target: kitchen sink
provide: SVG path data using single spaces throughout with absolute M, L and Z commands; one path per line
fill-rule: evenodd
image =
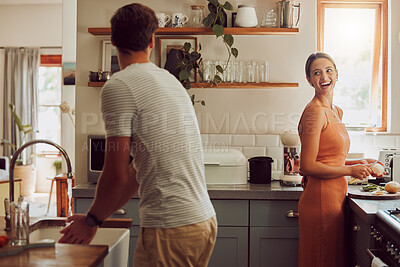
M 128 265 L 129 247 L 129 237 L 130 233 L 129 229 L 117 228 L 99 228 L 97 232 L 95 237 L 90 244 L 93 245 L 108 245 L 108 253 L 103 262 L 103 266 L 108 267 L 118 267 L 116 266 L 125 267 Z M 30 233 L 29 239 L 30 243 L 34 243 L 44 239 L 50 239 L 56 242 L 60 239 L 62 235 L 58 232 L 63 228 L 61 227 L 46 227 L 37 229 Z

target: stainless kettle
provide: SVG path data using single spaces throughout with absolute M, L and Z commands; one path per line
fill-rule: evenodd
M 299 22 L 300 16 L 300 3 L 296 5 L 292 2 L 294 1 L 278 1 L 277 3 L 278 7 L 279 21 L 279 27 L 284 28 L 293 28 L 297 27 Z

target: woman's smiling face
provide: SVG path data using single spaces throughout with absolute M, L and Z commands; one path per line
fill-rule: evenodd
M 333 63 L 329 59 L 325 58 L 318 58 L 311 64 L 310 71 L 310 77 L 307 77 L 308 82 L 315 88 L 317 94 L 329 95 L 332 94 L 338 77 L 338 72 Z

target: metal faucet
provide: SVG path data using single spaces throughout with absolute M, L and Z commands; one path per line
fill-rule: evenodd
M 72 167 L 69 156 L 68 155 L 64 148 L 63 148 L 59 145 L 51 141 L 42 139 L 39 139 L 35 140 L 29 141 L 22 145 L 14 154 L 12 158 L 10 163 L 9 174 L 9 198 L 11 203 L 15 202 L 14 201 L 14 170 L 17 158 L 26 147 L 39 143 L 43 143 L 51 145 L 55 147 L 60 151 L 64 158 L 65 158 L 68 170 L 67 174 L 68 182 L 68 186 L 69 188 L 72 184 L 71 182 L 73 177 L 72 168 Z M 68 196 L 70 193 L 70 191 L 68 187 Z M 70 207 L 71 205 L 71 200 L 70 202 Z M 68 197 L 71 199 L 71 196 Z

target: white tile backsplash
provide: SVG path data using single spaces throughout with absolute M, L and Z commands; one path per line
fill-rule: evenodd
M 243 148 L 242 147 L 230 146 L 229 148 L 237 150 L 241 152 L 243 152 Z
M 274 159 L 283 159 L 283 147 L 267 147 L 266 155 Z
M 231 135 L 227 134 L 209 134 L 208 137 L 208 144 L 211 146 L 230 146 L 231 144 Z
M 281 159 L 275 159 L 273 160 L 277 162 L 277 166 L 276 170 L 278 171 L 282 171 L 283 173 L 283 158 Z
M 400 136 L 396 136 L 396 147 L 399 148 L 400 148 Z
M 373 137 L 375 136 L 371 135 L 366 135 L 364 138 L 364 144 L 365 146 L 369 146 L 372 147 L 373 145 L 373 140 L 374 138 Z
M 374 141 L 373 145 L 376 147 L 383 148 L 394 148 L 396 145 L 396 137 L 394 136 L 390 136 L 376 135 L 374 136 L 373 137 Z
M 239 150 L 248 158 L 256 156 L 267 156 L 273 158 L 274 162 L 272 165 L 273 171 L 278 172 L 283 172 L 283 146 L 282 146 L 278 135 L 271 134 L 267 135 L 251 135 L 239 134 L 241 135 L 225 134 L 202 134 L 201 137 L 205 149 L 225 149 L 230 148 Z M 375 158 L 377 159 L 379 154 L 379 150 L 383 148 L 393 148 L 397 147 L 400 148 L 400 135 L 379 135 L 367 134 L 363 137 L 363 141 L 356 139 L 352 140 L 353 143 L 357 144 L 357 149 L 361 151 L 350 151 L 353 152 L 363 152 L 366 157 Z
M 209 142 L 208 134 L 201 134 L 201 138 L 203 146 L 207 146 Z
M 256 146 L 280 146 L 281 144 L 279 137 L 279 135 L 256 135 Z
M 265 156 L 266 154 L 266 148 L 264 147 L 243 147 L 242 153 L 247 157 L 245 158 L 249 158 L 257 156 Z
M 232 145 L 235 146 L 247 146 L 247 147 L 251 146 L 255 146 L 255 135 L 232 135 Z

